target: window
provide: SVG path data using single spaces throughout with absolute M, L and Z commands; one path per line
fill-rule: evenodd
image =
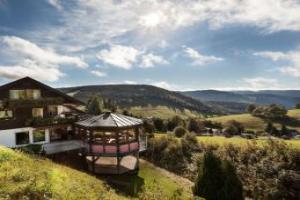
M 9 96 L 11 100 L 25 99 L 26 97 L 26 95 L 25 90 L 10 90 L 9 92 Z
M 43 108 L 32 108 L 32 117 L 35 118 L 43 118 Z
M 11 90 L 9 91 L 9 95 L 11 100 L 28 99 L 37 99 L 41 98 L 41 94 L 40 90 L 36 89 L 27 89 L 25 90 Z
M 13 116 L 13 112 L 10 110 L 6 110 L 4 111 L 0 111 L 0 119 L 6 119 L 14 117 Z
M 18 132 L 20 133 L 16 133 L 16 145 L 30 144 L 29 143 L 29 132 Z
M 27 89 L 26 91 L 26 95 L 27 99 L 37 99 L 41 98 L 41 94 L 40 90 L 36 89 Z
M 34 143 L 38 142 L 42 142 L 45 141 L 45 130 L 37 130 L 33 131 L 33 141 Z
M 49 116 L 56 116 L 58 114 L 58 110 L 57 106 L 51 105 L 49 106 L 48 107 L 48 112 Z

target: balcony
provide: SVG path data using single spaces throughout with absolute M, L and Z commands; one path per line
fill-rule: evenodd
M 40 118 L 36 118 L 27 120 L 25 123 L 26 126 L 39 127 L 45 127 L 47 126 L 56 125 L 71 124 L 77 121 L 77 117 L 73 116 L 75 117 L 56 117 Z
M 69 141 L 63 141 L 51 143 L 45 144 L 44 143 L 43 148 L 47 155 L 48 154 L 53 154 L 67 151 L 76 150 L 80 149 L 84 147 L 82 141 L 76 140 L 71 140 Z
M 42 98 L 38 99 L 26 99 L 10 100 L 6 100 L 6 104 L 9 108 L 13 108 L 32 107 L 43 107 L 47 105 L 60 105 L 64 103 L 64 100 L 61 98 Z

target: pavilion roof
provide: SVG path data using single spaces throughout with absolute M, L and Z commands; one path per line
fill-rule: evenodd
M 88 118 L 81 121 L 75 123 L 76 125 L 88 128 L 100 128 L 98 129 L 105 128 L 112 128 L 110 129 L 117 128 L 115 129 L 122 128 L 133 127 L 138 126 L 143 124 L 143 120 L 132 117 L 127 116 L 120 114 L 108 112 L 105 112 L 105 113 L 95 116 L 88 117 Z

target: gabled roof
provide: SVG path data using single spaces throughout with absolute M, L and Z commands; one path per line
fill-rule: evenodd
M 102 129 L 100 128 L 107 129 L 117 129 L 128 128 L 138 126 L 143 124 L 143 120 L 127 116 L 120 114 L 108 112 L 106 112 L 102 114 L 97 116 L 93 116 L 81 121 L 74 123 L 77 125 L 82 127 L 96 129 L 94 128 Z
M 4 85 L 0 86 L 0 93 L 4 91 L 14 87 L 15 86 L 25 84 L 32 84 L 38 86 L 38 87 L 52 92 L 58 96 L 63 98 L 65 101 L 65 103 L 79 104 L 84 105 L 84 103 L 79 100 L 72 97 L 60 91 L 42 83 L 30 77 L 25 77 L 23 78 L 22 78 Z

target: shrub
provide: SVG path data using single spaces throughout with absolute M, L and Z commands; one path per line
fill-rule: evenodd
M 185 127 L 179 126 L 175 128 L 174 131 L 175 136 L 180 138 L 181 137 L 188 131 L 184 128 Z
M 204 156 L 203 167 L 198 169 L 198 176 L 196 180 L 195 185 L 193 189 L 194 194 L 197 196 L 203 197 L 208 200 L 215 200 L 222 199 L 221 195 L 220 197 L 220 192 L 223 186 L 224 182 L 224 174 L 222 169 L 221 160 L 217 157 L 214 155 L 212 151 L 207 151 Z
M 203 167 L 198 169 L 198 176 L 195 183 L 194 190 L 195 195 L 203 197 L 208 200 L 220 200 L 218 199 L 227 200 L 244 200 L 243 193 L 243 188 L 242 183 L 238 177 L 236 170 L 232 163 L 229 161 L 224 161 L 224 164 L 222 166 L 222 161 L 215 155 L 210 150 L 204 154 L 204 158 Z
M 154 126 L 156 130 L 157 131 L 161 132 L 165 132 L 166 130 L 167 129 L 163 120 L 159 118 L 154 118 L 153 121 Z
M 244 199 L 243 194 L 243 188 L 242 183 L 238 176 L 237 175 L 235 167 L 233 166 L 231 162 L 227 161 L 225 161 L 224 164 L 224 173 L 225 177 L 224 181 L 224 185 L 222 189 L 222 199 L 225 200 L 242 200 Z
M 192 155 L 192 153 L 199 150 L 199 146 L 197 138 L 195 134 L 193 133 L 186 133 L 181 140 L 182 145 L 182 149 L 185 156 L 190 159 Z

